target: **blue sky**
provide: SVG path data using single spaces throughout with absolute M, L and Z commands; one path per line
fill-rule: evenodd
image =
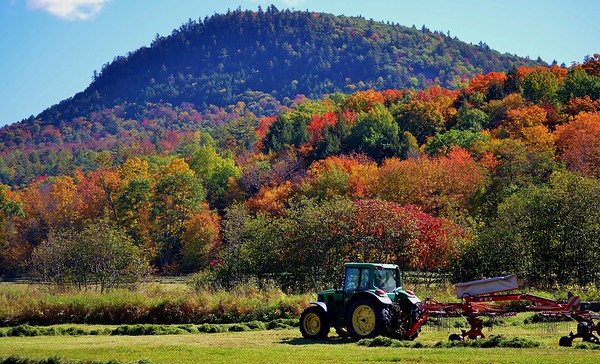
M 547 62 L 557 61 L 567 65 L 582 61 L 584 56 L 600 52 L 600 1 L 594 0 L 321 0 L 132 0 L 0 0 L 0 125 L 9 124 L 39 113 L 48 107 L 81 91 L 89 85 L 94 70 L 100 70 L 103 64 L 111 62 L 116 57 L 150 44 L 157 34 L 166 35 L 189 19 L 197 20 L 232 8 L 255 9 L 273 4 L 280 9 L 290 8 L 356 16 L 420 27 L 425 24 L 431 30 L 450 31 L 451 35 L 470 43 L 486 42 L 490 47 L 499 51 L 534 58 L 540 57 Z

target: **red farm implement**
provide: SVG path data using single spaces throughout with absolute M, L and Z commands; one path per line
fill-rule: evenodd
M 458 303 L 441 303 L 428 298 L 421 305 L 423 312 L 418 321 L 413 324 L 410 331 L 417 330 L 430 317 L 464 317 L 470 326 L 469 330 L 462 330 L 462 334 L 451 334 L 449 340 L 484 338 L 482 316 L 501 316 L 512 315 L 518 312 L 532 311 L 540 313 L 540 315 L 558 319 L 570 319 L 577 322 L 577 329 L 575 335 L 572 331 L 569 336 L 560 337 L 559 346 L 571 346 L 573 339 L 580 338 L 584 341 L 599 344 L 600 340 L 593 332 L 600 334 L 600 324 L 595 324 L 593 320 L 600 318 L 600 314 L 592 313 L 600 310 L 600 302 L 580 302 L 580 299 L 569 292 L 566 300 L 554 300 L 527 293 L 516 293 L 502 294 L 502 292 L 513 291 L 519 289 L 515 275 L 508 276 L 491 278 L 456 284 L 457 297 L 462 301 Z M 503 305 L 499 303 L 510 301 L 528 301 L 529 305 Z

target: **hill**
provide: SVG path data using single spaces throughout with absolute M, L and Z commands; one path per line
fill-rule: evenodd
M 247 90 L 268 93 L 281 100 L 303 94 L 312 99 L 338 91 L 349 92 L 359 89 L 422 88 L 435 84 L 445 87 L 458 88 L 474 75 L 494 71 L 505 71 L 514 66 L 533 65 L 540 63 L 490 50 L 485 44 L 474 46 L 437 32 L 381 23 L 366 19 L 307 12 L 279 11 L 272 5 L 265 11 L 252 12 L 239 10 L 211 17 L 199 22 L 191 20 L 167 37 L 157 36 L 151 46 L 142 48 L 124 57 L 117 57 L 112 63 L 105 65 L 88 88 L 73 98 L 47 110 L 40 115 L 42 119 L 55 121 L 81 116 L 98 109 L 124 103 L 167 102 L 176 105 L 186 102 L 192 103 L 200 110 L 212 104 L 222 106 L 236 103 Z
M 435 84 L 452 89 L 462 87 L 473 75 L 495 71 L 504 71 L 517 66 L 531 66 L 541 63 L 492 51 L 485 44 L 471 45 L 439 32 L 357 18 L 320 13 L 279 10 L 273 6 L 256 12 L 238 10 L 212 16 L 201 21 L 189 21 L 166 37 L 157 36 L 150 47 L 144 47 L 103 66 L 87 89 L 31 118 L 0 129 L 0 151 L 5 157 L 4 165 L 0 165 L 1 183 L 22 184 L 34 178 L 36 173 L 55 175 L 72 168 L 68 164 L 48 166 L 38 154 L 43 150 L 50 154 L 67 153 L 62 159 L 84 159 L 89 150 L 114 150 L 116 145 L 161 152 L 169 148 L 162 143 L 171 132 L 178 135 L 204 130 L 218 137 L 224 124 L 243 116 L 246 127 L 255 127 L 259 116 L 276 114 L 284 106 L 290 106 L 299 94 L 315 100 L 326 94 L 372 89 L 377 90 L 411 88 L 421 89 Z M 31 172 L 13 170 L 13 166 L 25 158 L 49 168 Z M 76 165 L 86 167 L 89 161 L 81 160 Z

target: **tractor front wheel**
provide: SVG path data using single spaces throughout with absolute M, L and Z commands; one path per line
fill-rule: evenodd
M 356 340 L 375 337 L 381 334 L 382 328 L 384 328 L 383 321 L 383 313 L 385 306 L 374 299 L 367 297 L 360 297 L 350 304 L 347 313 L 346 319 L 348 332 L 351 337 Z
M 309 339 L 326 339 L 330 329 L 326 312 L 322 308 L 315 306 L 311 306 L 304 310 L 300 317 L 300 330 L 304 338 Z

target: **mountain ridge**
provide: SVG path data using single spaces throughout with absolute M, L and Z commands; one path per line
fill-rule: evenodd
M 450 88 L 457 88 L 475 74 L 507 70 L 513 66 L 533 66 L 541 63 L 493 51 L 483 43 L 478 46 L 470 45 L 439 32 L 431 32 L 425 26 L 420 30 L 399 25 L 391 25 L 358 17 L 350 17 L 306 11 L 279 10 L 272 5 L 264 11 L 231 11 L 225 14 L 217 14 L 198 22 L 190 20 L 165 38 L 157 36 L 150 47 L 143 47 L 104 65 L 92 82 L 84 91 L 42 112 L 38 117 L 54 124 L 61 119 L 82 116 L 92 111 L 126 102 L 166 102 L 178 105 L 182 102 L 191 102 L 201 110 L 212 104 L 219 106 L 234 104 L 237 97 L 247 91 L 257 91 L 271 94 L 280 100 L 302 94 L 313 99 L 332 92 L 351 92 L 358 89 L 423 88 L 436 84 Z

